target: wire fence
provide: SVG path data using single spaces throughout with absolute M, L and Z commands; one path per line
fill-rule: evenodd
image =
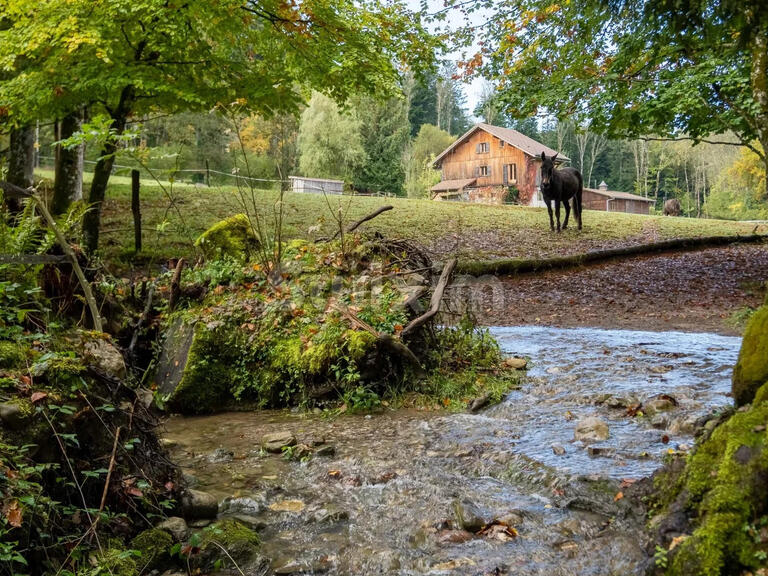
M 215 184 L 221 184 L 215 180 L 220 177 L 225 182 L 229 179 L 233 179 L 235 184 L 246 182 L 256 183 L 272 187 L 280 186 L 284 189 L 291 189 L 296 192 L 320 194 L 339 195 L 344 193 L 345 187 L 343 182 L 309 178 L 294 177 L 282 179 L 256 178 L 242 175 L 235 172 L 227 172 L 210 168 L 189 168 L 179 169 L 136 165 L 132 166 L 114 163 L 112 169 L 115 176 L 128 176 L 132 170 L 138 170 L 151 179 L 156 179 L 160 175 L 166 175 L 172 177 L 179 175 L 190 175 L 194 176 L 188 179 L 188 183 L 205 186 L 211 186 L 212 176 Z M 54 169 L 55 157 L 41 155 L 37 157 L 43 168 Z M 361 192 L 352 190 L 354 195 L 361 196 L 390 197 L 394 194 L 371 192 Z M 98 162 L 90 160 L 84 160 L 85 166 L 95 166 Z M 334 182 L 333 186 L 316 183 L 321 182 Z

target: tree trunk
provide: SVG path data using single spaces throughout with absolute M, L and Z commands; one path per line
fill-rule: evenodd
M 762 146 L 762 158 L 765 169 L 765 188 L 766 198 L 768 198 L 768 30 L 760 28 L 760 22 L 756 23 L 752 48 L 752 56 L 750 76 L 753 97 L 757 105 L 758 110 L 755 116 L 755 123 L 757 127 L 758 138 Z
M 7 181 L 24 189 L 34 185 L 34 129 L 29 125 L 13 130 L 10 135 Z M 5 202 L 12 214 L 21 210 L 21 201 L 17 198 L 6 198 Z
M 94 253 L 98 247 L 102 206 L 118 147 L 117 141 L 112 137 L 106 140 L 94 170 L 93 178 L 88 198 L 89 208 L 84 215 L 82 225 L 84 251 L 90 255 Z M 134 98 L 134 87 L 129 85 L 123 89 L 118 106 L 111 114 L 113 121 L 112 127 L 115 136 L 123 135 Z
M 82 145 L 68 149 L 58 144 L 56 148 L 55 171 L 55 176 L 52 205 L 53 214 L 58 215 L 66 212 L 71 202 L 82 198 L 82 169 L 80 161 L 82 154 Z M 69 139 L 79 128 L 80 120 L 80 113 L 73 113 L 64 117 L 58 124 L 57 140 Z
M 20 187 L 25 189 L 33 185 L 34 175 L 34 129 L 30 126 L 26 126 L 13 130 L 10 135 L 10 142 L 7 181 Z

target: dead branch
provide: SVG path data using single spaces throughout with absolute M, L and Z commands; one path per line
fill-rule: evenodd
M 333 307 L 353 325 L 374 335 L 377 339 L 377 344 L 402 357 L 416 369 L 417 374 L 422 375 L 424 370 L 419 360 L 413 352 L 403 343 L 397 338 L 392 335 L 379 332 L 348 309 L 339 305 Z
M 101 513 L 104 509 L 106 502 L 107 495 L 113 469 L 115 464 L 116 454 L 121 428 L 118 426 L 115 432 L 115 436 L 111 456 L 101 500 L 99 508 L 99 515 L 96 519 L 95 523 L 98 523 Z
M 134 351 L 142 327 L 149 317 L 151 311 L 155 285 L 152 283 L 147 293 L 146 303 L 143 311 L 136 323 L 128 350 L 128 354 L 131 359 L 134 357 Z
M 102 324 L 98 306 L 91 290 L 90 285 L 85 276 L 80 266 L 75 253 L 64 235 L 56 224 L 52 216 L 45 205 L 36 195 L 31 195 L 38 208 L 53 231 L 56 238 L 60 246 L 66 255 L 70 258 L 72 266 L 81 286 L 86 301 L 91 314 L 95 330 L 99 332 L 103 332 Z
M 171 283 L 171 287 L 168 306 L 168 311 L 171 312 L 173 311 L 180 295 L 180 282 L 181 276 L 185 262 L 184 258 L 180 258 L 177 263 L 174 272 Z
M 457 259 L 454 257 L 446 263 L 430 300 L 430 307 L 425 313 L 411 321 L 402 331 L 399 337 L 404 338 L 423 325 L 438 313 L 446 286 L 447 286 L 453 271 L 457 263 Z
M 390 204 L 379 208 L 377 210 L 370 214 L 353 223 L 346 229 L 346 233 L 351 233 L 364 223 L 376 217 L 382 213 L 394 209 Z M 341 231 L 340 230 L 330 237 L 320 238 L 315 242 L 325 242 L 332 241 L 340 235 Z
M 417 306 L 418 301 L 424 294 L 428 289 L 424 286 L 418 286 L 413 292 L 405 301 L 403 305 L 405 308 L 409 308 L 413 310 L 417 313 L 421 312 L 423 309 L 422 305 Z

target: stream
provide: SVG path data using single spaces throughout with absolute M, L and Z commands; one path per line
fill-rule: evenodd
M 400 410 L 371 415 L 346 415 L 332 419 L 319 415 L 267 411 L 169 419 L 165 436 L 174 457 L 199 487 L 221 499 L 220 515 L 234 515 L 260 530 L 263 554 L 271 560 L 271 573 L 348 575 L 389 574 L 642 575 L 649 560 L 642 528 L 646 518 L 620 492 L 655 471 L 669 451 L 686 451 L 692 444 L 697 419 L 730 404 L 730 376 L 742 340 L 713 334 L 526 327 L 492 328 L 506 354 L 529 357 L 528 379 L 501 403 L 476 414 Z M 304 445 L 333 446 L 334 454 L 293 461 L 260 450 L 263 435 L 275 432 L 292 432 Z M 576 423 L 594 415 L 609 425 L 608 440 L 587 444 L 574 440 Z M 512 529 L 478 536 L 457 529 L 457 509 L 464 518 L 478 516 L 483 524 L 500 519 Z M 656 408 L 631 416 L 626 410 L 655 404 Z

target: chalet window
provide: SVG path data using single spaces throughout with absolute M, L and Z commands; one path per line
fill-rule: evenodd
M 488 153 L 490 149 L 490 146 L 488 142 L 481 142 L 483 143 L 478 143 L 476 147 L 476 153 L 480 154 L 483 153 Z
M 517 168 L 515 163 L 511 164 L 507 164 L 503 165 L 503 185 L 516 184 L 517 180 Z
M 500 148 L 503 148 L 505 146 L 505 142 L 503 140 L 499 140 L 499 144 Z
M 476 168 L 476 176 L 483 177 L 485 177 L 490 176 L 491 172 L 490 167 L 486 165 L 482 166 L 480 166 Z

